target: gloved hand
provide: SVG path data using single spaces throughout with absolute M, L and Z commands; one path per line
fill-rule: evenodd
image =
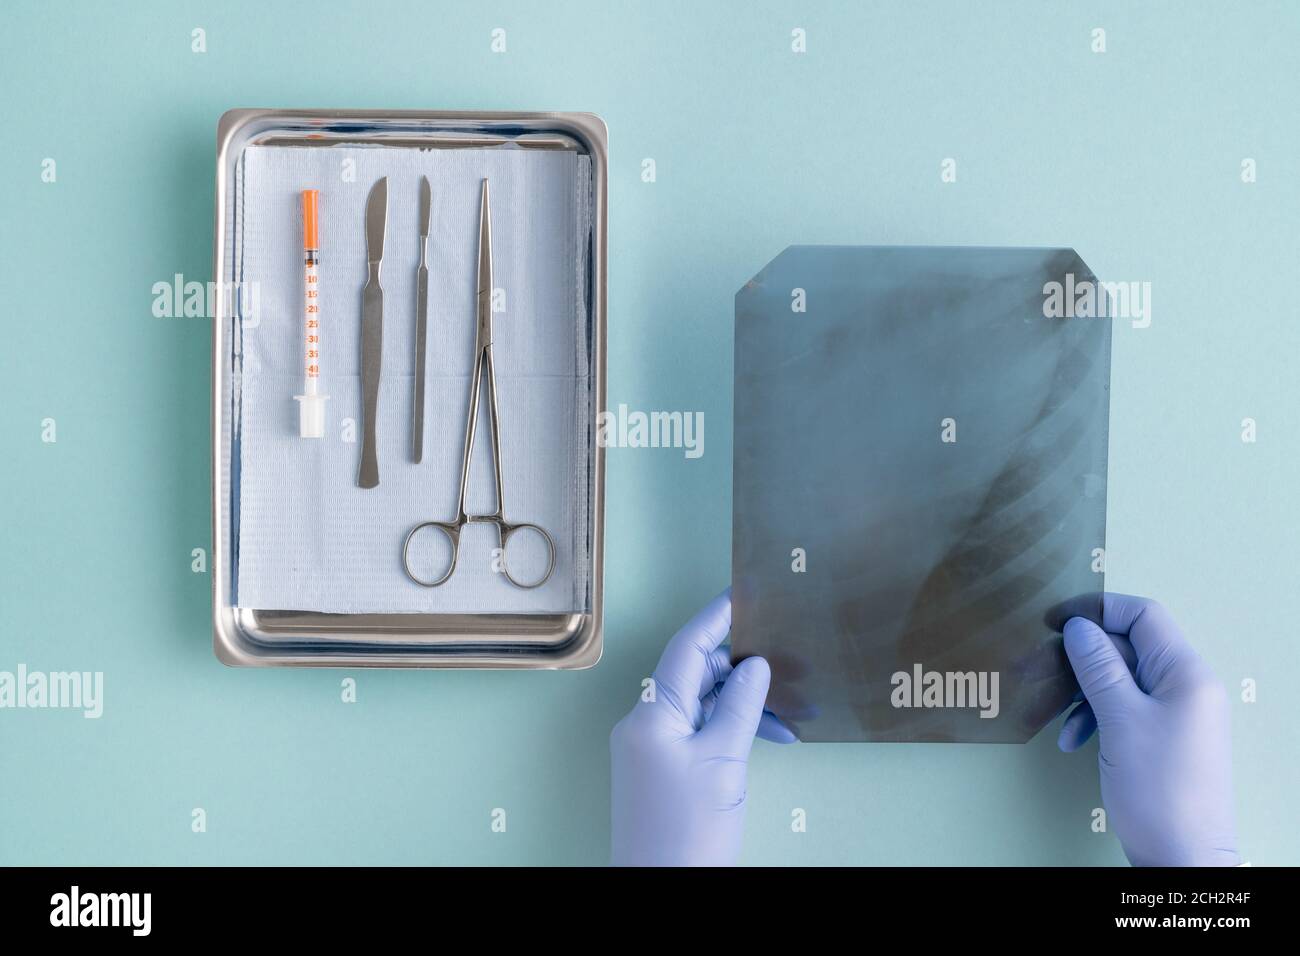
M 742 846 L 747 764 L 755 733 L 782 743 L 796 739 L 774 716 L 763 711 L 771 672 L 764 658 L 748 658 L 732 669 L 728 651 L 720 646 L 731 629 L 730 590 L 713 600 L 672 638 L 655 670 L 651 687 L 611 732 L 612 862 L 616 865 L 726 865 L 735 864 Z
M 1167 609 L 1145 598 L 1107 593 L 1102 600 L 1102 624 L 1073 616 L 1064 626 L 1064 646 L 1086 700 L 1075 708 L 1061 728 L 1058 744 L 1066 753 L 1078 749 L 1096 730 L 1099 734 L 1101 791 L 1108 817 L 1132 865 L 1239 865 L 1233 808 L 1228 695 L 1211 670 L 1189 645 Z M 1128 642 L 1137 659 L 1135 674 L 1125 661 Z

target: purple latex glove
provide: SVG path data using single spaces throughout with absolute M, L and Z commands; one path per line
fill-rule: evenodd
M 1165 607 L 1146 598 L 1106 593 L 1103 598 L 1101 624 L 1073 616 L 1064 626 L 1064 646 L 1085 698 L 1066 719 L 1057 742 L 1064 752 L 1076 750 L 1097 730 L 1100 745 L 1099 760 L 1102 798 L 1110 821 L 1131 864 L 1141 866 L 1239 865 L 1233 808 L 1229 708 L 1226 692 L 1206 663 L 1196 654 Z M 1126 662 L 1128 643 L 1136 657 L 1135 673 Z
M 739 857 L 743 835 L 747 762 L 756 733 L 779 742 L 794 741 L 793 735 L 772 715 L 763 711 L 771 673 L 764 658 L 748 658 L 732 669 L 728 651 L 721 646 L 731 628 L 731 606 L 729 589 L 711 602 L 676 634 L 665 650 L 653 675 L 653 701 L 646 700 L 647 692 L 611 732 L 611 772 L 612 862 L 616 865 L 732 865 Z

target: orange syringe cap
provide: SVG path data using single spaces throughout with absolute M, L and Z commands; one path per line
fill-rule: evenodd
M 318 250 L 318 227 L 319 193 L 316 189 L 307 189 L 302 191 L 303 209 L 303 238 L 305 250 Z

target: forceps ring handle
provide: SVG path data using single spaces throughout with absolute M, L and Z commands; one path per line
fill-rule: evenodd
M 556 548 L 553 540 L 549 533 L 539 525 L 528 523 L 511 524 L 496 518 L 491 518 L 497 524 L 501 538 L 501 570 L 509 582 L 520 589 L 535 589 L 546 583 L 554 571 L 556 559 Z M 548 549 L 548 563 L 544 574 L 534 582 L 521 581 L 513 576 L 509 569 L 507 556 L 509 539 L 517 532 L 527 530 L 535 531 L 540 534 Z
M 458 559 L 460 534 L 464 524 L 433 521 L 427 521 L 414 526 L 406 537 L 403 547 L 403 562 L 405 573 L 411 581 L 423 587 L 430 588 L 436 587 L 446 582 L 455 571 Z M 418 532 L 429 527 L 436 528 L 446 536 L 451 546 L 451 558 L 445 573 L 434 581 L 420 578 L 412 568 L 410 557 L 411 543 Z

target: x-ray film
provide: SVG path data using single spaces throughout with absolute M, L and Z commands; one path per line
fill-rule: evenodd
M 1066 613 L 1098 606 L 1103 583 L 1111 331 L 1108 292 L 1074 251 L 1068 249 L 788 247 L 736 295 L 732 657 L 765 656 L 774 670 L 768 706 L 805 741 L 1027 741 L 1064 709 L 1077 690 L 1059 635 Z

